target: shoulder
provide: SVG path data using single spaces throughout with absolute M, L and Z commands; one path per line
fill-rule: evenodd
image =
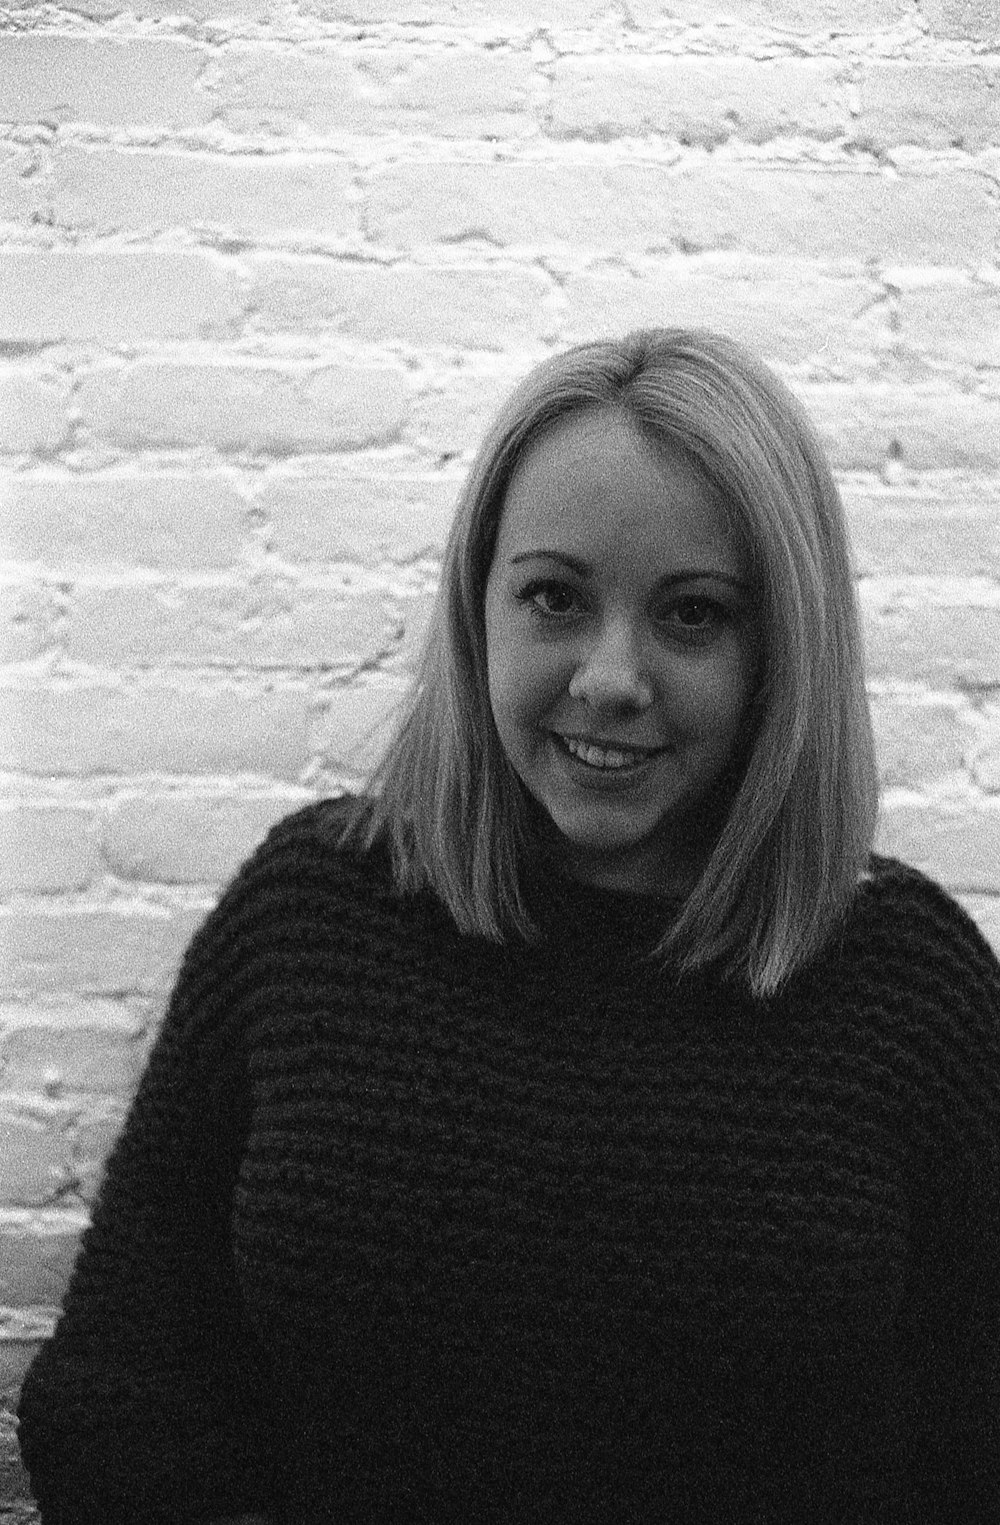
M 894 964 L 902 958 L 922 969 L 936 965 L 958 977 L 963 971 L 977 972 L 989 981 L 1000 980 L 1000 966 L 996 954 L 972 917 L 944 887 L 920 870 L 897 859 L 873 853 L 849 920 L 856 937 L 878 948 L 881 956 L 890 956 Z

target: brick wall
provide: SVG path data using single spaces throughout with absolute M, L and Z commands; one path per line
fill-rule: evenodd
M 0 21 L 0 675 L 3 690 L 0 917 L 0 1522 L 28 1518 L 7 1402 L 57 1306 L 104 1154 L 123 1116 L 184 944 L 241 858 L 291 806 L 361 779 L 421 638 L 456 485 L 480 431 L 509 384 L 556 346 L 644 322 L 705 322 L 753 342 L 793 385 L 818 422 L 843 488 L 855 542 L 885 793 L 881 844 L 943 879 L 1000 945 L 1000 28 L 993 0 L 487 0 L 63 0 L 41 7 L 12 0 Z

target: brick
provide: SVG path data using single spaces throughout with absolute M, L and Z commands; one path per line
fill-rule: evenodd
M 464 349 L 496 350 L 547 336 L 554 325 L 547 304 L 553 284 L 539 271 L 497 268 L 394 266 L 261 256 L 253 262 L 249 305 L 254 329 L 267 333 L 337 333 L 366 342 L 448 346 Z
M 12 1395 L 16 1394 L 31 1362 L 40 1347 L 41 1341 L 49 1335 L 54 1321 L 51 1316 L 45 1319 L 39 1316 L 33 1319 L 24 1319 L 22 1328 L 12 1331 L 11 1337 L 0 1341 L 0 1392 Z M 22 1519 L 15 1517 L 9 1525 L 37 1525 L 38 1517 L 33 1513 Z
M 316 667 L 345 670 L 375 662 L 389 644 L 389 622 L 382 599 L 368 591 L 353 593 L 326 584 L 310 588 L 273 578 L 247 585 L 188 586 L 140 584 L 80 587 L 72 605 L 65 649 L 70 660 L 110 668 L 210 666 L 267 668 Z
M 74 1192 L 86 1206 L 92 1208 L 95 1203 L 107 1158 L 123 1126 L 127 1112 L 128 1101 L 107 1101 L 97 1115 L 83 1117 L 74 1134 L 72 1160 Z
M 1000 958 L 1000 896 L 978 895 L 957 895 L 959 902 L 977 925 L 998 958 Z
M 914 594 L 903 591 L 876 602 L 874 597 L 863 607 L 868 676 L 879 681 L 919 681 L 938 689 L 1000 686 L 1000 607 L 978 607 L 959 602 L 947 605 L 920 602 Z
M 17 802 L 0 807 L 0 892 L 49 893 L 84 889 L 90 881 L 96 864 L 92 811 L 84 806 Z
M 891 28 L 910 16 L 906 0 L 720 0 L 653 0 L 629 0 L 628 13 L 634 27 L 642 28 L 681 23 L 696 25 L 736 24 L 773 31 L 815 34 L 865 32 Z
M 953 64 L 869 64 L 864 67 L 859 84 L 860 111 L 851 137 L 862 146 L 882 152 L 906 144 L 937 150 L 960 148 L 973 153 L 1000 140 L 1000 68 L 984 62 Z
M 879 261 L 968 266 L 996 259 L 998 226 L 988 177 L 961 169 L 892 174 L 880 171 L 817 167 L 757 166 L 712 163 L 676 173 L 668 190 L 676 246 L 687 250 L 736 249 L 779 257 L 805 257 L 858 264 Z
M 0 1202 L 16 1206 L 41 1205 L 52 1202 L 69 1183 L 71 1174 L 68 1164 L 69 1146 L 63 1132 L 69 1115 L 55 1103 L 43 1108 L 39 1103 L 29 1107 L 20 1105 L 12 1098 L 0 1095 Z
M 59 626 L 62 609 L 62 595 L 56 590 L 43 584 L 22 582 L 2 582 L 0 586 L 0 663 L 16 663 L 32 661 L 44 653 L 53 650 L 59 639 Z
M 900 349 L 904 354 L 964 367 L 1000 366 L 1000 287 L 980 281 L 956 280 L 941 281 L 929 286 L 912 286 L 893 275 L 894 284 L 901 283 L 897 298 Z
M 97 369 L 80 386 L 79 403 L 84 424 L 102 440 L 129 449 L 208 445 L 219 449 L 279 454 L 300 451 L 350 449 L 389 444 L 399 436 L 409 405 L 409 385 L 401 367 L 340 364 L 276 366 L 256 363 L 167 363 L 149 360 L 123 369 Z
M 549 130 L 556 136 L 602 140 L 658 134 L 685 144 L 713 148 L 732 138 L 759 145 L 780 136 L 806 136 L 826 141 L 843 135 L 850 117 L 844 83 L 845 65 L 831 60 L 779 59 L 761 63 L 741 57 L 700 58 L 642 54 L 638 55 L 559 58 L 554 67 Z
M 112 872 L 122 879 L 174 884 L 225 884 L 278 820 L 313 798 L 304 794 L 252 797 L 153 794 L 123 801 L 112 809 L 106 821 L 102 837 L 103 856 Z
M 183 952 L 204 917 L 204 910 L 173 909 L 145 904 L 124 908 L 96 906 L 79 909 L 24 910 L 8 908 L 0 909 L 0 989 L 9 996 L 72 992 L 84 995 L 163 994 L 171 987 Z
M 18 223 L 25 227 L 41 216 L 47 203 L 47 191 L 43 175 L 41 155 L 35 150 L 2 144 L 0 148 L 0 222 Z
M 1000 578 L 1000 542 L 995 529 L 1000 520 L 1000 500 L 966 487 L 926 487 L 899 489 L 850 482 L 841 486 L 856 568 L 860 575 L 902 575 Z
M 993 0 L 922 0 L 921 13 L 934 34 L 945 37 L 956 38 L 972 42 L 993 43 L 1000 41 L 1000 15 Z
M 267 523 L 271 542 L 278 555 L 292 562 L 350 563 L 372 568 L 386 562 L 398 565 L 442 556 L 462 479 L 439 475 L 386 476 L 379 474 L 355 476 L 332 474 L 316 479 L 271 477 L 254 504 Z
M 0 371 L 0 452 L 23 453 L 53 451 L 65 436 L 68 428 L 67 416 L 71 396 L 69 383 L 62 377 L 34 374 L 4 366 Z
M 326 768 L 345 778 L 357 781 L 367 776 L 382 754 L 392 732 L 398 710 L 409 689 L 404 680 L 383 680 L 377 683 L 333 689 L 325 696 L 322 709 L 318 712 L 313 734 L 313 743 Z
M 62 1101 L 66 1092 L 130 1098 L 145 1058 L 145 1026 L 141 1016 L 122 1002 L 80 1000 L 52 1007 L 38 1004 L 23 1009 L 12 1005 L 0 1008 L 0 1065 L 5 1089 L 23 1094 L 34 1093 Z M 0 1299 L 3 1295 L 3 1280 L 0 1274 Z
M 892 460 L 911 470 L 996 470 L 1000 463 L 1000 398 L 908 387 L 856 385 L 849 387 L 798 387 L 798 392 L 816 424 L 834 467 L 843 470 L 881 470 Z
M 808 361 L 822 370 L 850 367 L 889 339 L 887 309 L 879 299 L 879 288 L 869 279 L 828 276 L 811 264 L 775 269 L 770 261 L 717 257 L 710 263 L 679 257 L 636 272 L 606 271 L 567 276 L 563 288 L 569 315 L 562 325 L 562 337 L 574 342 L 602 336 L 617 336 L 631 328 L 663 325 L 708 326 L 744 341 L 772 363 L 801 364 Z
M 985 703 L 978 712 L 978 735 L 973 749 L 972 766 L 973 776 L 978 786 L 991 793 L 1000 793 L 1000 703 Z
M 925 872 L 954 892 L 996 894 L 1000 889 L 1000 809 L 986 805 L 920 805 L 899 803 L 883 807 L 877 839 L 877 850 L 902 859 Z
M 437 48 L 352 46 L 339 42 L 290 48 L 260 44 L 230 46 L 219 60 L 213 86 L 218 115 L 227 128 L 237 133 L 328 136 L 344 133 L 372 136 L 388 133 L 453 138 L 520 138 L 536 131 L 527 110 L 532 84 L 532 62 L 529 54 L 468 47 Z
M 241 306 L 237 278 L 215 257 L 201 252 L 141 250 L 102 252 L 44 249 L 0 252 L 0 284 L 6 296 L 0 312 L 0 342 L 86 342 L 129 345 L 168 339 L 226 338 L 235 331 Z
M 491 36 L 511 32 L 535 35 L 539 28 L 539 10 L 532 0 L 405 0 L 405 4 L 397 0 L 299 0 L 297 8 L 300 14 L 316 18 L 326 23 L 369 24 L 439 24 L 450 26 L 486 28 Z M 550 0 L 545 9 L 545 25 L 548 30 L 589 27 L 619 16 L 610 0 Z
M 609 253 L 741 251 L 784 258 L 805 257 L 862 264 L 873 260 L 969 266 L 994 260 L 999 236 L 989 176 L 961 169 L 891 175 L 877 170 L 751 165 L 709 160 L 692 168 L 650 163 L 610 163 L 594 158 L 586 161 L 461 163 L 420 161 L 373 170 L 364 198 L 371 237 L 398 249 L 475 240 L 504 247 L 596 249 Z
M 95 147 L 66 146 L 53 151 L 52 202 L 54 219 L 61 226 L 100 235 L 127 232 L 150 236 L 179 228 L 234 239 L 346 238 L 359 235 L 359 214 L 348 163 L 316 154 L 232 155 Z
M 468 455 L 478 446 L 519 376 L 480 369 L 470 365 L 429 388 L 419 397 L 412 410 L 409 433 L 416 446 L 450 462 L 457 456 Z M 522 365 L 521 374 L 530 370 L 531 361 Z
M 130 568 L 213 570 L 230 566 L 240 555 L 243 531 L 243 501 L 226 478 L 214 473 L 138 474 L 107 473 L 88 477 L 50 472 L 0 477 L 0 544 L 5 558 L 59 569 Z
M 292 688 L 273 689 L 236 685 L 205 687 L 81 682 L 57 687 L 10 689 L 0 697 L 0 707 L 12 723 L 0 728 L 0 767 L 40 775 L 83 777 L 95 773 L 112 775 L 150 772 L 199 775 L 243 774 L 296 780 L 307 761 L 307 731 L 310 702 L 308 694 Z
M 880 782 L 883 788 L 902 787 L 921 789 L 962 779 L 973 742 L 970 729 L 963 721 L 961 711 L 954 705 L 916 700 L 884 693 L 871 696 L 870 704 L 876 741 Z
M 181 129 L 206 124 L 213 114 L 212 101 L 198 86 L 208 52 L 177 39 L 111 40 L 64 36 L 0 35 L 0 120 L 19 124 L 81 122 L 109 128 L 160 126 Z
M 54 1308 L 60 1304 L 78 1252 L 82 1229 L 78 1221 L 57 1221 L 55 1214 L 38 1217 L 34 1223 L 4 1223 L 0 1217 L 0 1302 L 12 1306 L 34 1306 Z

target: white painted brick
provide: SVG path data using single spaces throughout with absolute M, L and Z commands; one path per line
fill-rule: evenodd
M 80 587 L 74 599 L 66 639 L 66 655 L 73 661 L 109 668 L 212 666 L 259 669 L 319 667 L 345 671 L 373 662 L 391 645 L 390 622 L 384 604 L 370 593 L 352 594 L 331 586 L 305 587 L 274 579 L 260 580 L 246 586 L 121 585 Z
M 414 405 L 408 432 L 414 444 L 438 457 L 449 459 L 455 455 L 470 454 L 478 445 L 514 384 L 531 367 L 528 361 L 517 374 L 480 370 L 471 365 L 450 375 L 422 394 Z
M 553 283 L 539 271 L 491 266 L 479 269 L 463 267 L 388 266 L 265 255 L 254 260 L 249 302 L 253 328 L 266 333 L 338 333 L 367 342 L 435 345 L 494 350 L 548 336 L 554 325 L 547 303 Z
M 512 32 L 534 35 L 542 24 L 548 29 L 585 28 L 619 17 L 611 0 L 549 0 L 542 16 L 533 0 L 407 0 L 402 4 L 397 0 L 298 0 L 298 12 L 325 22 L 363 24 L 438 24 L 450 27 L 485 29 L 490 36 Z
M 628 13 L 634 26 L 642 28 L 677 24 L 702 25 L 733 24 L 772 31 L 814 34 L 835 33 L 863 33 L 892 28 L 910 14 L 906 0 L 629 0 Z
M 47 203 L 47 190 L 42 172 L 42 157 L 37 151 L 8 144 L 0 144 L 0 222 L 6 221 L 28 225 L 32 220 L 41 216 Z
M 932 575 L 1000 578 L 1000 536 L 996 533 L 1000 517 L 1000 502 L 973 488 L 892 488 L 848 483 L 841 487 L 858 574 L 863 575 Z
M 3 1225 L 0 1229 L 0 1301 L 10 1306 L 58 1306 L 62 1300 L 67 1282 L 79 1250 L 80 1228 L 71 1222 L 54 1223 L 43 1218 L 30 1226 Z
M 0 663 L 16 663 L 32 661 L 43 653 L 53 650 L 59 639 L 59 623 L 62 611 L 61 594 L 51 587 L 40 582 L 0 582 Z
M 976 716 L 978 735 L 973 749 L 972 764 L 974 777 L 979 787 L 991 793 L 1000 793 L 1000 702 L 984 703 Z
M 914 699 L 876 693 L 870 700 L 877 752 L 879 775 L 882 787 L 926 788 L 961 779 L 974 743 L 970 729 L 955 706 L 942 703 L 917 703 Z
M 83 477 L 52 473 L 0 477 L 0 550 L 5 557 L 50 568 L 75 569 L 146 567 L 159 570 L 224 568 L 232 564 L 240 554 L 243 529 L 243 501 L 222 474 L 179 473 L 171 475 L 133 472 Z
M 65 378 L 22 371 L 11 367 L 0 367 L 0 452 L 23 453 L 53 450 L 67 432 L 67 417 L 70 401 L 70 384 Z
M 207 445 L 226 450 L 284 453 L 308 450 L 334 450 L 386 444 L 398 437 L 409 407 L 409 387 L 405 372 L 399 367 L 329 364 L 321 367 L 300 365 L 167 363 L 151 361 L 123 369 L 95 369 L 80 386 L 79 401 L 84 424 L 100 438 L 125 448 Z
M 669 196 L 674 178 L 667 166 L 629 163 L 610 164 L 494 161 L 486 163 L 430 162 L 426 158 L 373 171 L 365 197 L 366 219 L 372 237 L 382 243 L 402 248 L 473 239 L 502 246 L 549 247 L 567 245 L 636 252 L 649 247 L 669 248 L 674 233 Z
M 942 806 L 897 804 L 883 808 L 877 839 L 877 850 L 897 857 L 919 868 L 954 891 L 994 894 L 1000 891 L 1000 809 L 989 805 Z
M 92 878 L 97 862 L 93 826 L 93 810 L 75 805 L 12 803 L 0 808 L 0 893 L 73 891 L 85 888 Z
M 394 477 L 373 474 L 366 477 L 341 474 L 317 479 L 275 478 L 256 499 L 255 506 L 268 522 L 272 544 L 279 555 L 292 562 L 347 562 L 373 567 L 385 562 L 399 564 L 442 556 L 461 479 L 433 475 Z
M 1000 399 L 977 395 L 858 384 L 852 387 L 798 387 L 799 394 L 814 420 L 835 468 L 846 470 L 881 470 L 898 450 L 904 466 L 912 470 L 996 470 L 1000 464 Z
M 123 1126 L 127 1112 L 126 1101 L 108 1100 L 96 1115 L 84 1115 L 74 1131 L 72 1165 L 75 1189 L 82 1202 L 89 1208 L 94 1207 L 104 1170 L 104 1164 Z
M 1000 896 L 988 895 L 960 894 L 956 898 L 977 925 L 998 958 L 1000 958 Z
M 0 1201 L 13 1206 L 41 1205 L 52 1202 L 71 1177 L 68 1163 L 69 1147 L 55 1118 L 46 1118 L 39 1110 L 23 1108 L 0 1096 Z
M 962 603 L 950 605 L 922 603 L 913 595 L 902 594 L 881 605 L 862 599 L 868 676 L 876 680 L 924 682 L 937 689 L 1000 686 L 1000 608 L 984 608 Z
M 944 37 L 962 39 L 972 42 L 993 43 L 1000 42 L 1000 15 L 993 0 L 922 0 L 921 13 L 935 35 Z
M 975 63 L 949 64 L 902 63 L 865 65 L 859 86 L 860 112 L 852 137 L 864 146 L 883 151 L 907 143 L 938 150 L 958 147 L 972 153 L 1000 141 L 1000 68 L 983 60 Z
M 53 151 L 52 200 L 54 218 L 60 225 L 102 235 L 124 231 L 151 235 L 178 228 L 238 239 L 279 238 L 285 241 L 308 235 L 339 239 L 359 234 L 358 208 L 349 165 L 340 160 L 315 154 L 252 155 L 191 153 L 66 145 Z
M 603 139 L 659 134 L 683 143 L 713 148 L 733 137 L 758 145 L 782 135 L 834 139 L 843 134 L 850 114 L 844 80 L 848 65 L 829 60 L 778 59 L 762 63 L 742 57 L 682 57 L 654 54 L 560 58 L 555 65 L 551 105 L 551 130 L 558 136 Z
M 116 775 L 138 773 L 252 775 L 296 780 L 307 760 L 308 694 L 290 689 L 262 690 L 245 686 L 189 687 L 152 683 L 140 687 L 88 682 L 70 686 L 8 690 L 0 694 L 0 708 L 11 722 L 0 729 L 0 767 L 41 775 L 84 776 L 94 773 Z
M 416 673 L 424 649 L 429 625 L 435 602 L 435 593 L 432 587 L 400 598 L 395 606 L 401 622 L 399 645 L 385 665 L 383 671 L 411 676 Z
M 275 796 L 198 796 L 171 794 L 146 794 L 115 806 L 106 820 L 102 834 L 102 852 L 111 871 L 124 879 L 173 884 L 225 884 L 262 840 L 272 825 L 296 808 L 309 802 L 311 796 L 286 794 Z
M 533 65 L 528 54 L 454 46 L 442 49 L 354 46 L 340 42 L 293 47 L 255 44 L 228 48 L 218 66 L 213 92 L 222 122 L 236 133 L 324 136 L 346 133 L 373 136 L 386 133 L 446 137 L 518 138 L 537 131 L 526 108 L 530 98 Z
M 813 265 L 779 268 L 765 261 L 743 259 L 726 268 L 707 268 L 703 263 L 680 257 L 652 269 L 644 268 L 634 274 L 607 271 L 568 276 L 563 287 L 568 313 L 562 336 L 572 341 L 621 333 L 633 327 L 680 325 L 711 327 L 746 342 L 772 363 L 800 364 L 808 360 L 823 369 L 847 366 L 889 340 L 887 307 L 878 301 L 879 288 L 869 279 L 831 277 Z
M 113 128 L 160 125 L 180 130 L 206 123 L 212 115 L 212 101 L 199 87 L 199 78 L 208 53 L 179 39 L 112 40 L 75 36 L 9 34 L 0 37 L 0 120 L 15 123 L 84 123 Z
M 33 249 L 0 251 L 0 288 L 6 293 L 0 311 L 0 342 L 41 342 L 90 341 L 102 344 L 134 344 L 167 339 L 226 337 L 235 330 L 240 311 L 240 290 L 235 274 L 214 257 L 200 252 L 144 250 L 103 252 Z
M 1000 366 L 1000 285 L 964 280 L 948 280 L 919 288 L 902 281 L 898 297 L 900 344 L 905 353 L 960 366 Z
M 44 1005 L 0 1007 L 0 1061 L 6 1090 L 22 1093 L 35 1093 L 61 1099 L 65 1092 L 87 1092 L 127 1099 L 135 1087 L 145 1052 L 143 1021 L 121 1001 L 79 1000 L 52 1008 Z
M 969 266 L 996 258 L 997 220 L 988 179 L 962 169 L 893 174 L 840 168 L 711 163 L 677 175 L 670 189 L 675 239 L 689 251 L 733 248 L 780 257 L 797 256 L 862 264 L 873 260 Z
M 365 197 L 371 235 L 385 244 L 405 248 L 476 239 L 503 246 L 593 248 L 605 253 L 692 252 L 733 249 L 783 258 L 802 256 L 864 264 L 874 259 L 969 266 L 994 259 L 997 245 L 997 221 L 988 178 L 962 169 L 895 175 L 870 170 L 715 162 L 679 169 L 663 164 L 590 160 L 583 162 L 406 163 L 373 172 Z
M 183 952 L 204 916 L 204 912 L 147 906 L 124 909 L 100 906 L 78 909 L 27 910 L 0 908 L 0 988 L 9 995 L 73 992 L 101 995 L 162 994 L 171 987 Z

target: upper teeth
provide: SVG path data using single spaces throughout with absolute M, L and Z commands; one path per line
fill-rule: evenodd
M 616 768 L 632 765 L 641 760 L 646 754 L 642 752 L 605 749 L 570 738 L 564 738 L 566 746 L 570 752 L 592 766 Z

